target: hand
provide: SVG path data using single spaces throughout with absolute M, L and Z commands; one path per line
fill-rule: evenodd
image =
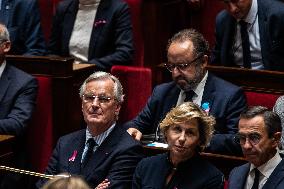
M 127 131 L 134 139 L 140 141 L 141 140 L 142 134 L 138 129 L 134 128 L 129 128 Z
M 110 186 L 110 181 L 109 183 L 108 179 L 106 179 L 100 183 L 95 189 L 104 189 L 108 188 L 109 184 Z

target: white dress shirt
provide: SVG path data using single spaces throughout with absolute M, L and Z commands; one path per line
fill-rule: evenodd
M 1 77 L 6 65 L 6 61 L 4 60 L 2 64 L 0 66 L 0 79 Z
M 195 94 L 192 99 L 192 100 L 194 103 L 199 105 L 200 106 L 201 106 L 202 96 L 203 98 L 204 87 L 206 83 L 208 76 L 208 71 L 206 71 L 206 73 L 201 81 L 197 86 L 194 90 L 193 88 L 193 90 Z M 180 92 L 176 106 L 177 106 L 183 103 L 186 96 L 185 92 L 184 90 L 180 90 L 182 91 Z
M 91 36 L 94 26 L 94 22 L 97 10 L 100 0 L 80 0 L 79 3 L 79 7 L 75 21 L 71 37 L 69 43 L 70 54 L 74 57 L 77 63 L 83 62 L 87 62 L 88 60 L 88 55 Z
M 264 164 L 258 167 L 257 168 L 260 172 L 259 189 L 262 189 L 264 185 L 267 181 L 270 176 L 276 167 L 282 160 L 281 155 L 280 157 L 278 150 L 277 153 L 268 161 Z M 251 188 L 253 185 L 255 175 L 254 172 L 254 168 L 256 168 L 253 164 L 251 164 L 250 169 L 249 175 L 248 175 L 245 187 L 244 189 L 251 189 Z
M 99 135 L 95 136 L 92 136 L 88 128 L 88 126 L 86 130 L 86 135 L 85 146 L 84 150 L 82 154 L 81 161 L 81 163 L 84 158 L 87 152 L 88 146 L 87 148 L 87 143 L 88 139 L 93 138 L 97 145 L 98 146 L 94 146 L 93 151 L 97 151 L 96 150 L 102 143 L 114 128 L 116 124 L 115 122 L 114 124 L 105 131 Z
M 251 59 L 251 63 L 252 69 L 264 69 L 264 67 L 262 61 L 261 47 L 260 40 L 259 30 L 258 13 L 258 7 L 257 0 L 252 0 L 252 3 L 251 8 L 248 14 L 244 20 L 244 21 L 248 23 L 247 29 L 248 31 L 250 47 Z M 243 52 L 241 36 L 240 28 L 240 24 L 237 24 L 236 33 L 235 39 L 232 51 L 233 51 L 234 58 L 234 62 L 241 67 L 243 67 Z

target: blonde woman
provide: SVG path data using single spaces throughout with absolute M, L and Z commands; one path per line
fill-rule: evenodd
M 153 188 L 158 189 L 210 189 L 219 189 L 223 188 L 223 174 L 218 169 L 202 158 L 199 154 L 209 143 L 213 133 L 213 128 L 216 120 L 213 117 L 209 116 L 197 105 L 191 102 L 188 102 L 174 108 L 168 113 L 163 121 L 159 125 L 168 145 L 169 152 L 144 159 L 138 164 L 134 175 L 132 189 L 139 189 Z

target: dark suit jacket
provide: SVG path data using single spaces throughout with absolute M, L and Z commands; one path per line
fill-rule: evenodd
M 101 0 L 96 15 L 93 26 L 85 26 L 88 27 L 93 27 L 89 46 L 88 59 L 89 63 L 97 64 L 97 69 L 102 70 L 110 70 L 112 65 L 129 63 L 132 59 L 133 54 L 132 29 L 129 9 L 127 4 L 121 0 Z M 65 56 L 69 56 L 69 44 L 79 5 L 78 0 L 65 0 L 60 2 L 57 8 L 56 14 L 54 18 L 50 40 L 48 47 L 50 54 Z M 104 20 L 107 23 L 99 23 Z
M 258 0 L 258 17 L 260 38 L 262 59 L 265 69 L 269 70 L 284 71 L 284 9 L 284 5 L 283 1 L 277 0 Z M 216 20 L 216 43 L 212 54 L 211 64 L 219 64 L 223 66 L 235 66 L 233 59 L 232 48 L 235 34 L 236 22 L 235 18 L 230 15 L 225 9 L 217 15 Z
M 2 0 L 2 5 L 0 13 L 0 22 L 7 26 L 10 35 L 10 39 L 12 43 L 12 47 L 10 51 L 11 54 L 26 55 L 44 55 L 46 52 L 46 47 L 44 38 L 41 27 L 40 18 L 40 14 L 37 2 L 36 0 Z
M 25 147 L 25 135 L 26 127 L 28 123 L 32 116 L 32 113 L 35 107 L 37 94 L 38 84 L 35 78 L 12 66 L 7 63 L 5 68 L 0 79 L 0 134 L 16 135 L 16 141 L 13 147 L 14 158 L 13 161 L 13 165 L 18 168 L 27 169 L 29 168 L 27 161 L 28 161 Z M 27 178 L 20 174 L 13 174 L 7 173 L 0 183 L 0 188 L 7 189 L 21 188 L 24 185 L 22 184 L 27 182 Z
M 23 134 L 24 129 L 31 117 L 33 111 L 35 107 L 37 94 L 38 84 L 35 78 L 12 66 L 11 67 L 8 62 L 0 78 L 0 134 L 5 134 L 16 135 L 18 136 Z
M 248 163 L 241 166 L 234 168 L 231 172 L 229 177 L 229 181 L 228 188 L 231 189 L 243 189 L 246 183 L 246 180 L 249 174 L 250 164 Z M 284 187 L 284 160 L 282 160 L 277 166 L 270 176 L 267 181 L 263 187 L 263 189 L 283 189 Z
M 237 127 L 240 113 L 246 108 L 246 100 L 243 91 L 238 87 L 221 79 L 216 77 L 209 73 L 204 89 L 201 105 L 207 101 L 210 105 L 210 114 L 216 117 L 217 124 L 215 129 L 215 133 L 207 150 L 208 151 L 217 153 L 236 154 L 236 155 L 241 154 L 241 148 L 233 140 L 234 134 L 238 131 Z M 126 124 L 126 127 L 136 127 L 144 134 L 154 133 L 159 123 L 165 116 L 169 112 L 171 108 L 176 106 L 180 90 L 174 82 L 162 84 L 154 88 L 153 92 L 146 105 L 136 118 Z
M 85 129 L 67 135 L 60 138 L 49 162 L 45 174 L 58 174 L 63 172 L 67 172 L 73 175 L 80 175 L 94 188 L 105 179 L 108 178 L 111 183 L 110 188 L 119 188 L 124 189 L 131 188 L 131 182 L 134 171 L 137 164 L 142 159 L 142 148 L 139 143 L 132 138 L 127 132 L 118 125 L 116 125 L 114 129 L 98 148 L 85 166 L 81 169 L 81 159 L 85 144 Z M 70 161 L 69 159 L 76 150 L 78 153 L 74 161 Z M 39 189 L 46 180 L 41 180 L 36 184 Z
M 177 170 L 173 176 L 171 181 L 166 189 L 223 189 L 223 174 L 218 169 L 198 155 L 180 164 L 177 168 Z M 133 179 L 132 189 L 163 189 L 166 182 L 166 178 L 172 170 L 172 166 L 168 159 L 168 154 L 160 154 L 160 155 L 149 157 L 142 160 L 138 165 L 136 169 L 134 174 Z

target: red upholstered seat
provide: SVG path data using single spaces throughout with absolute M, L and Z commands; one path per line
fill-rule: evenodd
M 111 71 L 113 75 L 117 76 L 120 80 L 123 86 L 125 95 L 126 95 L 124 104 L 123 104 L 119 119 L 122 123 L 130 120 L 136 116 L 142 109 L 145 105 L 147 100 L 151 93 L 152 86 L 151 81 L 151 70 L 147 68 L 134 67 L 126 66 L 113 66 Z
M 144 45 L 142 32 L 141 25 L 141 0 L 125 0 L 128 4 L 130 8 L 131 18 L 133 29 L 133 34 L 135 53 L 134 58 L 133 65 L 138 67 L 124 66 L 112 66 L 111 73 L 119 78 L 123 85 L 126 96 L 125 101 L 120 114 L 120 122 L 124 122 L 128 121 L 136 116 L 139 112 L 145 105 L 147 100 L 151 93 L 152 87 L 152 74 L 150 68 L 143 68 L 144 62 Z
M 40 172 L 44 171 L 46 167 L 53 149 L 53 145 L 52 141 L 53 137 L 52 132 L 52 83 L 50 78 L 46 77 L 37 77 L 39 84 L 39 89 L 37 99 L 37 104 L 33 116 L 31 123 L 28 128 L 27 135 L 28 136 L 27 141 L 27 146 L 33 170 Z
M 276 94 L 263 93 L 259 92 L 252 92 L 246 91 L 245 94 L 247 99 L 248 105 L 249 106 L 254 106 L 259 105 L 264 106 L 270 109 L 272 109 L 277 99 L 280 95 Z

